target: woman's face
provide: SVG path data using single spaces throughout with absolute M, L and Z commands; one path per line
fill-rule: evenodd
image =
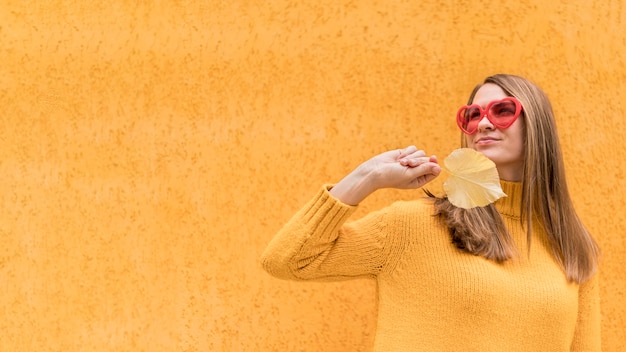
M 480 120 L 478 126 L 478 131 L 472 135 L 465 135 L 467 146 L 481 152 L 496 164 L 500 178 L 509 181 L 521 181 L 523 176 L 524 156 L 524 143 L 523 138 L 524 120 L 524 116 L 520 115 L 512 125 L 505 129 L 496 128 L 485 116 Z M 477 104 L 484 108 L 491 102 L 495 100 L 499 100 L 507 97 L 504 91 L 497 85 L 490 83 L 486 83 L 476 93 L 472 102 L 473 104 Z

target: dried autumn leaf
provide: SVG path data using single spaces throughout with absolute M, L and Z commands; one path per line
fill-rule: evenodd
M 476 207 L 482 207 L 494 202 L 500 198 L 506 196 L 501 187 L 498 173 L 495 164 L 481 153 L 469 148 L 455 149 L 443 162 L 450 174 L 443 186 L 450 202 L 457 207 L 468 209 Z

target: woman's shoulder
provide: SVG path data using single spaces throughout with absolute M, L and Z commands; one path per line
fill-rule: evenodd
M 365 217 L 358 220 L 365 219 L 377 222 L 383 227 L 387 227 L 392 228 L 398 226 L 405 226 L 410 223 L 420 222 L 420 223 L 436 221 L 434 203 L 433 199 L 426 197 L 423 197 L 410 200 L 397 200 L 379 209 L 368 213 Z
M 391 213 L 407 215 L 434 215 L 434 199 L 429 197 L 421 197 L 416 199 L 408 200 L 399 200 L 392 203 L 388 208 Z

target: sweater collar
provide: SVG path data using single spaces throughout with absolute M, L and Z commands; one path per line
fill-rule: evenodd
M 513 182 L 501 180 L 500 182 L 502 190 L 507 196 L 501 198 L 495 202 L 496 209 L 503 215 L 513 216 L 516 217 L 520 217 L 520 213 L 522 196 L 522 182 Z

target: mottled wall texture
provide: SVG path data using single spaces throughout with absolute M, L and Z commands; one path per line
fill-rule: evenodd
M 0 6 L 0 351 L 369 351 L 376 325 L 376 286 L 367 280 L 332 283 L 295 283 L 271 278 L 259 266 L 259 255 L 275 232 L 324 182 L 335 182 L 366 158 L 385 150 L 413 144 L 442 157 L 459 146 L 459 134 L 452 117 L 476 83 L 489 74 L 503 72 L 523 75 L 540 84 L 554 101 L 572 194 L 580 215 L 602 245 L 602 339 L 605 352 L 626 350 L 625 197 L 626 5 L 621 1 L 518 0 L 398 1 L 291 0 L 261 1 L 55 1 L 11 0 Z M 422 196 L 422 192 L 383 190 L 366 199 L 356 216 L 398 200 Z

